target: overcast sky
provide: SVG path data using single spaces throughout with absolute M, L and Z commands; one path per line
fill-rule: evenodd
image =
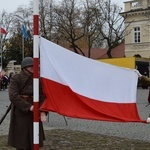
M 10 13 L 15 11 L 17 8 L 18 7 L 21 5 L 27 5 L 28 7 L 28 5 L 31 0 L 0 0 L 0 12 L 1 14 L 4 9 L 6 12 L 10 12 Z
M 0 15 L 2 11 L 5 10 L 6 12 L 10 12 L 10 13 L 15 11 L 17 8 L 18 7 L 24 5 L 28 6 L 30 1 L 33 1 L 31 0 L 0 0 Z M 116 3 L 118 3 L 121 7 L 125 7 L 124 6 L 123 2 L 128 0 L 111 0 Z

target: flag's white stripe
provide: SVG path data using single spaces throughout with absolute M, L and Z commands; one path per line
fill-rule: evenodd
M 41 37 L 40 49 L 41 59 L 41 76 L 68 86 L 75 92 L 84 96 L 94 99 L 99 100 L 103 100 L 107 102 L 128 103 L 132 103 L 136 101 L 136 94 L 137 74 L 133 71 L 129 69 L 126 69 L 119 67 L 103 63 L 84 57 L 69 51 Z

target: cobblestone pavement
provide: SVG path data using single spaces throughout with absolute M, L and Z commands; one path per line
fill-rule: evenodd
M 145 141 L 150 142 L 150 124 L 140 123 L 121 123 L 115 122 L 95 121 L 89 120 L 77 119 L 66 117 L 61 116 L 55 113 L 50 112 L 48 116 L 48 122 L 44 123 L 44 128 L 45 130 L 56 129 L 67 129 L 71 130 L 82 131 L 90 133 L 95 133 L 103 135 L 113 136 L 125 138 Z M 138 89 L 137 92 L 137 105 L 139 114 L 141 118 L 145 120 L 148 116 L 150 112 L 150 105 L 146 107 L 147 103 L 148 90 L 144 89 Z M 10 102 L 9 103 L 8 95 L 8 91 L 0 91 L 0 118 L 2 117 L 6 110 Z M 7 135 L 8 133 L 10 114 L 11 113 L 9 113 L 2 124 L 0 126 L 0 135 Z

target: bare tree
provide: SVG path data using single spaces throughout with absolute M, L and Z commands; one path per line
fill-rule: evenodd
M 1 17 L 1 27 L 2 27 L 6 30 L 6 34 L 1 34 L 1 40 L 0 47 L 1 53 L 2 55 L 0 59 L 2 59 L 2 64 L 1 64 L 4 69 L 6 65 L 4 62 L 5 58 L 3 55 L 5 53 L 6 49 L 5 44 L 6 46 L 6 43 L 8 40 L 10 36 L 9 29 L 11 25 L 12 19 L 12 15 L 8 13 L 5 11 L 3 11 Z
M 46 1 L 44 0 L 40 0 L 40 34 L 46 38 L 57 43 L 57 44 L 68 47 L 68 45 L 73 49 L 75 53 L 81 54 L 85 56 L 84 52 L 82 51 L 82 47 L 87 48 L 89 59 L 91 56 L 91 48 L 95 45 L 101 45 L 102 42 L 106 44 L 108 48 L 107 53 L 108 57 L 112 58 L 111 53 L 112 49 L 120 43 L 124 38 L 128 25 L 124 26 L 124 20 L 120 15 L 121 9 L 116 5 L 110 2 L 112 0 L 81 0 L 83 1 L 75 0 L 62 0 L 57 3 L 53 0 Z M 9 34 L 7 34 L 11 43 L 15 41 L 14 39 L 18 40 L 18 44 L 17 42 L 16 45 L 21 51 L 21 38 L 22 34 L 21 29 L 21 25 L 24 24 L 27 30 L 29 38 L 25 42 L 25 47 L 26 55 L 30 55 L 33 51 L 32 47 L 33 37 L 33 11 L 31 6 L 26 8 L 24 7 L 19 7 L 10 17 L 6 18 L 9 21 L 8 26 Z M 8 42 L 6 46 L 10 49 L 14 49 Z M 81 45 L 81 41 L 84 41 Z
M 97 7 L 97 2 L 92 0 L 93 1 L 89 0 L 85 0 L 84 7 L 84 11 L 83 13 L 84 17 L 85 31 L 85 37 L 87 42 L 88 48 L 88 57 L 90 58 L 91 53 L 91 49 L 94 44 L 94 43 L 98 37 L 99 37 L 101 33 L 98 31 L 98 27 L 100 27 L 102 22 L 101 13 Z
M 60 38 L 62 40 L 66 39 L 65 40 L 69 42 L 70 45 L 73 49 L 75 53 L 82 53 L 82 55 L 85 55 L 82 51 L 80 47 L 78 45 L 77 41 L 78 41 L 84 37 L 85 33 L 85 27 L 82 23 L 83 16 L 82 15 L 81 10 L 76 0 L 63 0 L 61 3 L 55 10 L 56 15 L 55 19 L 56 24 L 55 26 L 57 30 L 57 36 L 60 42 Z
M 23 39 L 22 32 L 21 29 L 23 24 L 27 30 L 28 37 L 25 41 L 24 39 L 24 48 L 25 56 L 32 56 L 33 52 L 33 45 L 32 26 L 33 22 L 31 18 L 33 18 L 32 16 L 32 12 L 30 8 L 25 8 L 19 7 L 15 12 L 7 15 L 6 16 L 5 24 L 7 25 L 7 41 L 5 42 L 5 46 L 3 50 L 3 67 L 6 67 L 7 64 L 5 64 L 11 60 L 17 60 L 17 63 L 21 63 L 22 57 Z
M 40 0 L 40 31 L 42 36 L 50 40 L 52 40 L 53 36 L 52 34 L 53 32 L 54 22 L 53 24 L 54 20 L 54 16 L 53 9 L 54 11 L 55 2 L 52 0 L 47 1 L 43 0 Z
M 7 13 L 8 12 L 3 11 L 1 16 L 1 20 L 0 24 L 1 22 L 1 27 L 2 27 L 6 30 L 6 34 L 2 35 L 2 39 L 0 40 L 2 40 L 1 42 L 2 46 L 1 44 L 2 51 L 4 46 L 4 45 L 9 37 L 9 31 L 10 25 L 12 21 L 11 17 L 12 19 L 11 14 Z
M 115 4 L 111 3 L 111 0 L 105 0 L 102 4 L 101 0 L 98 0 L 99 4 L 99 8 L 101 11 L 101 13 L 103 16 L 102 22 L 103 21 L 100 26 L 99 30 L 102 36 L 102 40 L 106 42 L 108 47 L 107 52 L 108 57 L 111 58 L 112 58 L 111 52 L 113 48 L 115 48 L 120 42 L 124 40 L 125 33 L 127 26 L 124 29 L 124 19 L 120 16 L 121 8 Z M 102 26 L 103 24 L 103 28 Z

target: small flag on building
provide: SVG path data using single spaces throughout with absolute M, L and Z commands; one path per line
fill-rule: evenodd
M 3 34 L 7 34 L 6 30 L 4 28 L 0 28 L 0 33 Z
M 22 33 L 25 39 L 29 38 L 28 37 L 26 30 L 23 24 L 22 26 Z

